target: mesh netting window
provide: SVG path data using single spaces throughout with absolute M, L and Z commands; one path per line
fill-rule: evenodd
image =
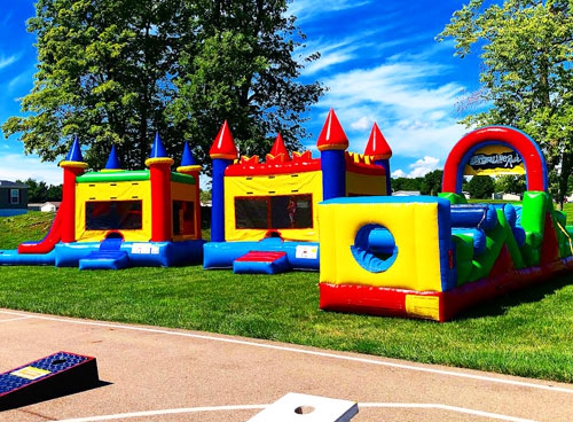
M 86 202 L 86 230 L 135 230 L 142 229 L 142 201 L 134 200 L 132 201 L 100 201 Z
M 312 194 L 300 195 L 261 196 L 255 197 L 235 197 L 235 220 L 237 229 L 298 229 L 313 228 L 312 207 Z

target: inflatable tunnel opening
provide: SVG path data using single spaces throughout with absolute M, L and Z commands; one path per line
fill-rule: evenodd
M 354 258 L 359 265 L 366 270 L 372 273 L 380 273 L 386 271 L 393 265 L 397 258 L 398 250 L 393 235 L 387 228 L 377 224 L 367 224 L 359 229 L 355 237 L 354 245 L 350 246 Z
M 124 238 L 123 234 L 121 232 L 115 231 L 110 231 L 110 232 L 106 234 L 105 239 L 119 239 L 123 240 Z

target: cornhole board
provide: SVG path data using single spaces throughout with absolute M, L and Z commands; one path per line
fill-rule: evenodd
M 297 393 L 290 393 L 287 394 L 246 422 L 349 422 L 359 411 L 358 406 L 356 402 Z
M 95 387 L 99 382 L 96 360 L 94 357 L 85 356 L 61 351 L 0 374 L 0 410 L 10 409 L 50 399 Z

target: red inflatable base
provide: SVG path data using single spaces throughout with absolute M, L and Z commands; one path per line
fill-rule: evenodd
M 419 292 L 411 290 L 397 289 L 348 284 L 332 284 L 325 282 L 320 282 L 320 308 L 324 310 L 351 313 L 428 319 L 443 322 L 450 320 L 461 311 L 488 300 L 504 294 L 510 291 L 523 288 L 532 284 L 544 281 L 559 274 L 573 269 L 573 257 L 545 264 L 546 265 L 510 271 L 492 278 L 484 279 L 461 286 L 446 292 Z

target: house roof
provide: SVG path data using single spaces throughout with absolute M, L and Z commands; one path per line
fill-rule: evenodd
M 14 188 L 29 189 L 29 186 L 24 184 L 5 180 L 0 180 L 0 188 L 6 187 L 7 188 Z

